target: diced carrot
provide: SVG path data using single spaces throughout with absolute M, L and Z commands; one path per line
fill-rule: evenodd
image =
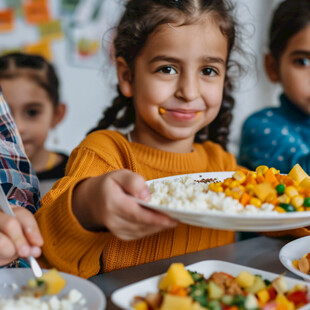
M 178 285 L 173 285 L 170 290 L 169 293 L 173 295 L 180 296 L 186 296 L 188 295 L 186 289 Z
M 286 175 L 283 176 L 283 181 L 286 186 L 291 186 L 295 184 L 293 183 L 295 183 L 293 179 Z
M 243 193 L 240 199 L 240 203 L 244 206 L 246 206 L 250 200 L 252 196 L 246 192 L 243 192 Z
M 275 184 L 279 183 L 279 182 L 276 177 L 274 173 L 273 173 L 271 169 L 270 169 L 265 173 L 264 177 L 266 182 L 269 182 L 273 184 L 273 183 L 277 183 Z

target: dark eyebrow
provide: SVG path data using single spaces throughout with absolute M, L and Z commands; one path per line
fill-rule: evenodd
M 310 57 L 310 51 L 306 50 L 298 50 L 294 51 L 289 55 L 294 56 L 305 56 Z
M 149 64 L 159 61 L 164 61 L 172 63 L 179 63 L 182 62 L 178 59 L 173 57 L 169 57 L 162 55 L 158 55 L 150 60 Z M 206 57 L 202 57 L 202 61 L 209 63 L 218 63 L 225 66 L 226 63 L 222 58 L 218 57 L 214 57 L 204 56 Z

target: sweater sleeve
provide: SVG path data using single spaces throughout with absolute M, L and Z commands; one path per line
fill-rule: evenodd
M 113 166 L 117 167 L 117 163 L 112 160 L 108 163 L 102 159 L 99 155 L 92 151 L 82 147 L 74 150 L 71 155 L 66 168 L 66 176 L 55 183 L 53 187 L 44 197 L 42 201 L 42 206 L 35 215 L 45 242 L 42 249 L 42 254 L 40 262 L 44 268 L 54 267 L 62 271 L 72 273 L 80 276 L 86 278 L 90 277 L 98 273 L 100 269 L 100 259 L 103 249 L 112 235 L 107 232 L 95 232 L 89 231 L 83 228 L 75 217 L 72 211 L 72 194 L 75 187 L 78 183 L 87 178 L 92 176 L 96 176 L 114 169 Z

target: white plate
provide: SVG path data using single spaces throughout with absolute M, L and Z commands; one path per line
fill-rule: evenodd
M 76 289 L 81 292 L 86 300 L 86 304 L 80 308 L 75 306 L 74 310 L 85 308 L 89 310 L 101 310 L 105 309 L 106 305 L 106 299 L 102 291 L 93 283 L 82 278 L 61 272 L 61 274 L 67 282 L 66 286 L 57 296 L 60 298 L 68 294 L 71 289 Z M 11 297 L 20 292 L 20 288 L 26 285 L 29 279 L 33 278 L 33 274 L 29 268 L 11 268 L 7 269 L 0 269 L 0 298 L 7 298 Z M 11 286 L 15 284 L 19 287 L 15 289 Z
M 308 275 L 296 269 L 293 265 L 293 261 L 298 258 L 298 260 L 306 254 L 310 252 L 310 236 L 306 236 L 295 240 L 288 243 L 284 246 L 282 248 L 279 253 L 279 258 L 281 262 L 288 270 L 297 275 L 301 277 L 307 281 L 310 281 L 310 275 Z
M 279 276 L 276 274 L 248 267 L 227 262 L 216 260 L 206 260 L 185 267 L 187 269 L 201 273 L 206 277 L 210 277 L 213 272 L 225 272 L 230 274 L 236 277 L 241 271 L 245 270 L 253 274 L 260 274 L 263 278 L 271 281 Z M 127 286 L 117 290 L 112 294 L 111 298 L 113 303 L 122 309 L 133 309 L 130 307 L 130 303 L 135 296 L 146 296 L 147 293 L 152 292 L 157 292 L 159 280 L 162 275 L 158 275 L 138 282 Z M 287 277 L 285 277 L 286 283 L 288 284 L 289 288 L 293 288 L 296 284 L 301 283 L 308 287 L 308 293 L 307 298 L 310 299 L 310 284 L 306 282 Z M 304 310 L 309 309 L 309 304 L 299 309 L 300 310 Z
M 301 212 L 254 214 L 241 214 L 226 213 L 219 211 L 204 211 L 204 212 L 192 210 L 177 210 L 164 206 L 160 206 L 145 202 L 141 200 L 137 199 L 140 204 L 144 206 L 166 214 L 180 221 L 191 225 L 219 229 L 241 231 L 278 231 L 310 226 L 310 211 Z M 198 180 L 200 179 L 215 178 L 219 181 L 221 181 L 232 176 L 233 172 L 214 172 L 210 173 L 203 173 L 187 174 Z M 182 177 L 187 175 L 178 175 L 169 177 L 151 180 L 146 182 L 149 186 L 153 182 L 163 180 L 171 180 Z

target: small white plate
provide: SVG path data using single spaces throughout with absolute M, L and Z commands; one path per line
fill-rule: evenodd
M 59 272 L 63 276 L 67 283 L 63 290 L 57 295 L 60 299 L 61 298 L 68 294 L 71 289 L 76 289 L 81 292 L 86 300 L 86 304 L 80 307 L 75 307 L 74 310 L 84 309 L 95 310 L 101 310 L 105 309 L 106 305 L 106 299 L 102 291 L 96 285 L 91 282 L 76 276 L 65 273 Z M 9 268 L 7 269 L 0 269 L 0 298 L 9 298 L 19 293 L 22 286 L 26 285 L 29 279 L 33 278 L 33 274 L 29 268 Z M 49 299 L 49 296 L 45 297 Z
M 310 275 L 308 275 L 296 269 L 293 265 L 293 261 L 296 259 L 298 260 L 306 254 L 310 252 L 310 236 L 306 236 L 295 240 L 288 243 L 284 246 L 282 248 L 279 253 L 279 258 L 281 262 L 288 270 L 302 278 L 307 281 L 310 281 Z
M 205 260 L 185 267 L 187 269 L 201 273 L 206 277 L 210 277 L 213 272 L 225 272 L 230 274 L 236 277 L 241 271 L 245 270 L 253 274 L 260 274 L 263 278 L 271 281 L 279 276 L 276 274 L 257 269 L 235 264 L 223 261 L 217 260 Z M 111 297 L 113 303 L 122 309 L 132 309 L 129 303 L 133 300 L 134 296 L 146 296 L 147 293 L 152 292 L 154 293 L 158 291 L 158 286 L 159 280 L 162 275 L 158 275 L 138 282 L 124 287 L 115 291 Z M 308 287 L 308 293 L 307 297 L 310 301 L 310 284 L 306 282 L 299 280 L 287 277 L 285 277 L 286 283 L 288 284 L 289 288 L 293 288 L 296 284 L 301 283 Z M 309 304 L 299 309 L 300 310 L 304 310 L 309 309 Z
M 167 206 L 162 206 L 156 205 L 137 199 L 138 203 L 144 206 L 166 214 L 180 221 L 191 225 L 219 229 L 241 231 L 253 231 L 257 232 L 266 231 L 277 231 L 293 229 L 308 226 L 310 225 L 310 211 L 301 212 L 254 214 L 247 214 L 225 213 L 221 211 L 213 210 L 204 211 L 172 209 Z M 173 176 L 151 180 L 146 182 L 149 186 L 153 182 L 177 179 L 186 176 L 193 176 L 196 180 L 212 178 L 216 178 L 219 182 L 232 176 L 233 172 L 212 172 L 210 173 L 199 173 Z

